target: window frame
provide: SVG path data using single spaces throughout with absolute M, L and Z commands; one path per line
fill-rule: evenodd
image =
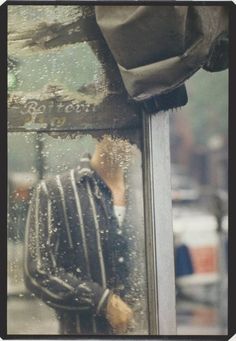
M 171 186 L 170 157 L 169 126 L 169 112 L 160 112 L 157 114 L 149 114 L 143 111 L 143 153 L 144 199 L 144 210 L 145 224 L 146 244 L 147 274 L 149 317 L 149 331 L 150 335 L 176 335 L 176 314 L 174 252 L 172 213 Z

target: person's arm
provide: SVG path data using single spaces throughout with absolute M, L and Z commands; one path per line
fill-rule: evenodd
M 95 313 L 105 313 L 105 307 L 110 291 L 101 287 L 100 285 L 86 278 L 86 273 L 78 277 L 58 265 L 58 246 L 60 234 L 59 229 L 56 224 L 57 218 L 53 208 L 52 201 L 48 194 L 45 182 L 42 181 L 36 188 L 32 200 L 28 215 L 26 231 L 25 246 L 25 279 L 27 287 L 38 296 L 51 306 L 58 308 L 72 310 L 91 309 Z M 65 253 L 64 257 L 69 257 Z

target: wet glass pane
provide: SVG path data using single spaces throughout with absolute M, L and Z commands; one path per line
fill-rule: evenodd
M 93 12 L 93 6 L 8 6 L 8 125 L 11 130 L 48 129 L 52 130 L 101 129 L 109 128 L 116 122 L 117 128 L 129 125 L 137 125 L 137 113 L 134 109 L 133 104 L 127 103 L 126 99 L 121 100 L 122 94 L 122 89 L 120 77 L 108 48 L 104 44 L 102 36 L 95 22 L 95 16 Z M 113 116 L 109 115 L 112 109 Z
M 139 132 L 130 133 L 130 141 L 121 136 L 102 135 L 97 139 L 89 135 L 77 134 L 72 137 L 63 135 L 52 136 L 46 133 L 9 133 L 9 153 L 8 250 L 8 334 L 97 334 L 148 335 L 148 321 L 146 281 L 142 177 L 142 168 Z M 122 325 L 118 324 L 121 317 L 126 316 L 126 322 Z

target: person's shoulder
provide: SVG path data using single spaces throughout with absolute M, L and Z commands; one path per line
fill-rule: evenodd
M 92 176 L 93 172 L 89 165 L 85 165 L 83 161 L 79 163 L 77 167 L 69 169 L 65 172 L 49 176 L 43 180 L 46 186 L 60 188 L 60 187 L 65 188 L 75 186 L 81 186 L 84 184 L 84 180 Z
M 80 161 L 77 167 L 72 171 L 71 170 L 71 174 L 76 184 L 81 185 L 79 184 L 83 185 L 88 179 L 93 177 L 94 175 L 94 171 L 91 166 L 91 155 L 88 153 L 84 153 L 82 157 L 81 156 Z
M 84 154 L 80 159 L 77 166 L 73 168 L 68 169 L 65 171 L 61 173 L 55 174 L 50 174 L 48 175 L 43 179 L 38 182 L 38 185 L 45 189 L 47 188 L 50 192 L 56 189 L 61 188 L 65 188 L 77 185 L 78 186 L 82 186 L 84 182 L 84 180 L 93 176 L 94 172 L 91 167 L 90 162 L 90 158 L 92 157 L 88 154 Z
M 72 170 L 68 170 L 64 172 L 60 174 L 61 173 L 55 174 L 50 174 L 46 175 L 43 179 L 39 180 L 36 186 L 37 187 L 44 191 L 46 194 L 50 194 L 62 186 L 63 187 L 65 187 L 67 184 L 70 177 L 70 171 Z

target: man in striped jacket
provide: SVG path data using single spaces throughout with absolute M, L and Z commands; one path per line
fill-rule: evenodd
M 137 262 L 140 263 L 137 228 L 129 220 L 132 213 L 129 209 L 127 195 L 128 190 L 125 186 L 124 166 L 127 167 L 127 155 L 131 153 L 130 144 L 120 139 L 113 140 L 105 136 L 102 141 L 97 144 L 96 150 L 91 160 L 88 155 L 82 158 L 78 167 L 69 171 L 65 174 L 43 180 L 36 187 L 28 215 L 25 248 L 25 279 L 27 287 L 46 303 L 55 309 L 60 325 L 60 334 L 125 334 L 133 320 L 135 305 L 142 305 L 142 284 L 141 267 L 137 270 Z M 114 205 L 126 207 L 126 213 L 123 224 L 114 213 Z

